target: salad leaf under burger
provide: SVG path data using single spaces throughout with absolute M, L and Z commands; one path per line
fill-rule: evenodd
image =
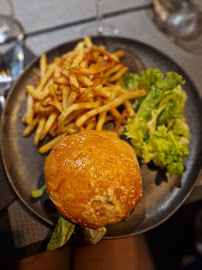
M 62 216 L 59 216 L 58 222 L 51 237 L 50 241 L 47 246 L 47 250 L 52 250 L 61 247 L 68 241 L 74 230 L 75 226 L 75 225 L 70 222 Z

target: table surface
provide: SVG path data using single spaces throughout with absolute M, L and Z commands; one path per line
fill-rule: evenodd
M 37 0 L 33 1 L 29 0 L 15 0 L 13 3 L 16 19 L 20 21 L 24 27 L 26 35 L 25 45 L 34 55 L 38 56 L 44 52 L 58 45 L 80 37 L 83 35 L 81 31 L 95 19 L 95 0 L 68 0 L 55 0 L 41 1 Z M 103 5 L 104 21 L 118 27 L 120 31 L 120 36 L 128 38 L 132 38 L 145 43 L 157 49 L 175 61 L 188 75 L 202 96 L 202 92 L 201 83 L 202 57 L 194 56 L 182 50 L 173 43 L 163 34 L 157 29 L 148 16 L 146 8 L 151 6 L 150 0 L 128 0 L 124 1 L 120 0 L 113 0 L 109 1 L 103 0 Z M 8 211 L 11 228 L 16 228 L 13 230 L 15 247 L 18 248 L 29 245 L 47 238 L 51 232 L 50 228 L 26 209 L 26 207 L 17 199 L 8 206 Z M 187 203 L 202 199 L 202 175 L 200 175 L 196 186 L 187 201 Z M 26 232 L 23 236 L 18 237 L 22 230 Z M 17 211 L 19 214 L 17 220 L 15 214 Z M 3 10 L 8 13 L 6 5 Z M 21 218 L 22 214 L 24 219 L 23 224 Z

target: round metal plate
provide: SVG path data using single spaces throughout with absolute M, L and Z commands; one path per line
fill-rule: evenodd
M 188 96 L 188 99 L 184 111 L 185 116 L 191 130 L 192 136 L 191 142 L 189 147 L 190 153 L 188 157 L 184 159 L 186 169 L 181 177 L 164 178 L 159 171 L 151 169 L 146 165 L 141 165 L 141 170 L 143 181 L 143 197 L 139 204 L 126 220 L 112 225 L 108 226 L 107 231 L 106 238 L 126 237 L 146 231 L 160 224 L 173 214 L 182 204 L 191 192 L 196 182 L 200 167 L 200 131 L 201 103 L 199 94 L 188 77 L 178 65 L 170 59 L 158 51 L 144 44 L 129 39 L 110 37 L 94 37 L 92 41 L 96 44 L 102 44 L 106 46 L 108 50 L 112 52 L 120 49 L 126 51 L 126 55 L 123 60 L 129 68 L 130 71 L 136 72 L 150 67 L 159 69 L 163 72 L 171 71 L 175 71 L 182 75 L 186 81 L 184 88 Z M 25 85 L 34 83 L 35 77 L 33 69 L 39 67 L 39 57 L 26 69 L 14 86 L 8 96 L 2 116 L 2 133 L 1 139 L 2 155 L 5 168 L 8 178 L 12 186 L 19 197 L 29 209 L 46 222 L 54 225 L 57 220 L 58 214 L 52 206 L 47 194 L 38 199 L 31 198 L 31 191 L 40 187 L 44 184 L 43 167 L 45 155 L 40 155 L 37 149 L 33 144 L 33 135 L 26 138 L 22 138 L 22 133 L 25 127 L 21 122 L 21 118 L 26 110 L 26 96 Z M 47 52 L 47 56 L 50 61 L 64 53 L 74 48 L 78 40 L 62 45 Z

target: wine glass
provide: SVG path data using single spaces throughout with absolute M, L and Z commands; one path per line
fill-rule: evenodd
M 202 0 L 152 0 L 153 4 L 153 8 L 147 12 L 150 17 L 154 23 L 167 37 L 184 50 L 194 55 L 202 55 Z
M 82 29 L 82 34 L 85 35 L 118 35 L 119 33 L 119 29 L 116 27 L 108 23 L 104 23 L 103 20 L 102 5 L 103 7 L 103 0 L 95 0 L 96 14 L 96 22 L 94 22 Z
M 0 13 L 0 102 L 2 107 L 4 105 L 5 97 L 8 91 L 12 84 L 17 78 L 23 70 L 24 56 L 23 46 L 24 34 L 24 30 L 22 26 L 19 21 L 14 18 L 14 10 L 12 2 L 9 0 L 0 0 L 0 4 L 1 8 Z M 4 14 L 3 15 L 3 11 L 7 11 L 6 10 L 10 11 Z

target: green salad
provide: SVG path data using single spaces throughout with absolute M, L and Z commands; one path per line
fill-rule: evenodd
M 125 126 L 126 130 L 125 134 L 129 138 L 137 153 L 144 163 L 148 163 L 152 161 L 155 165 L 161 168 L 166 168 L 170 175 L 181 175 L 183 172 L 183 157 L 187 156 L 189 153 L 188 147 L 191 136 L 188 125 L 186 123 L 183 114 L 183 110 L 187 97 L 182 87 L 185 82 L 182 77 L 182 76 L 174 72 L 168 72 L 165 77 L 159 69 L 148 69 L 137 74 L 127 73 L 122 77 L 122 84 L 125 89 L 130 90 L 136 86 L 137 90 L 144 89 L 148 92 L 147 96 L 136 100 L 132 101 L 134 107 L 137 113 L 134 118 L 129 118 Z

